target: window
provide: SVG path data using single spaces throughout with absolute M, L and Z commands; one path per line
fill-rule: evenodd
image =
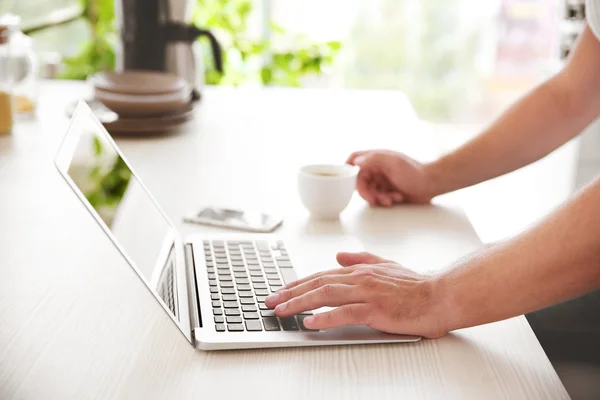
M 455 122 L 477 122 L 487 120 L 525 91 L 558 69 L 559 45 L 559 1 L 555 0 L 330 0 L 272 0 L 273 19 L 289 30 L 326 40 L 334 39 L 341 40 L 344 45 L 335 67 L 326 80 L 308 81 L 306 85 L 321 85 L 357 88 L 400 89 L 407 93 L 421 117 L 434 121 Z
M 559 28 L 565 6 L 562 0 L 255 0 L 257 18 L 265 21 L 270 18 L 290 32 L 306 35 L 317 41 L 340 40 L 343 46 L 333 68 L 322 76 L 302 80 L 304 86 L 380 89 L 399 89 L 407 94 L 421 117 L 429 121 L 468 123 L 487 121 L 523 93 L 558 69 L 561 46 Z M 83 21 L 77 21 L 36 34 L 37 47 L 43 51 L 57 51 L 63 54 L 73 54 L 89 34 Z M 62 8 L 79 4 L 78 0 L 4 0 L 0 12 L 8 10 L 22 15 L 25 23 Z M 269 34 L 268 23 L 262 29 L 259 22 L 255 28 L 259 34 Z
M 20 16 L 23 28 L 46 21 L 49 16 L 60 15 L 64 13 L 77 12 L 80 7 L 80 0 L 4 0 L 0 2 L 0 14 L 9 12 Z M 57 52 L 61 54 L 71 55 L 78 51 L 80 43 L 88 37 L 89 33 L 84 21 L 79 19 L 64 25 L 49 28 L 32 35 L 36 43 L 36 50 L 40 52 Z

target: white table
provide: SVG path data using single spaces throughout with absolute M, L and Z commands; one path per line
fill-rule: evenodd
M 281 398 L 316 399 L 387 398 L 560 399 L 569 398 L 524 317 L 455 332 L 437 341 L 424 340 L 415 344 L 218 352 L 195 352 L 150 296 L 56 172 L 51 162 L 67 122 L 62 109 L 70 100 L 85 93 L 83 85 L 73 83 L 47 83 L 44 88 L 38 120 L 21 123 L 13 137 L 0 139 L 0 399 L 136 398 Z M 366 249 L 394 259 L 418 271 L 436 270 L 480 246 L 477 236 L 452 197 L 442 198 L 438 206 L 369 209 L 356 197 L 337 224 L 311 221 L 295 196 L 295 172 L 299 165 L 315 161 L 342 162 L 350 151 L 366 147 L 394 147 L 422 160 L 434 157 L 435 135 L 425 133 L 405 97 L 397 92 L 225 89 L 209 89 L 198 109 L 197 118 L 185 126 L 178 135 L 140 140 L 119 139 L 122 149 L 168 214 L 185 233 L 214 230 L 181 225 L 182 214 L 209 203 L 284 212 L 287 218 L 280 234 L 307 243 L 324 237 L 343 249 L 348 237 L 356 237 Z M 329 248 L 331 262 L 314 268 L 333 268 L 336 245 Z

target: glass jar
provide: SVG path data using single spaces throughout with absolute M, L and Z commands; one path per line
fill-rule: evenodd
M 0 16 L 0 135 L 7 135 L 11 133 L 13 124 L 13 108 L 12 99 L 14 80 L 12 69 L 13 65 L 11 55 L 11 44 L 12 35 L 18 24 L 18 18 L 10 15 Z
M 34 51 L 33 40 L 18 29 L 11 35 L 11 50 L 13 81 L 13 104 L 15 115 L 29 114 L 33 114 L 35 110 L 38 96 L 38 78 L 39 72 L 38 67 L 38 60 Z

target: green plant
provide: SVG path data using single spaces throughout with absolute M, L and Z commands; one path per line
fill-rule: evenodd
M 206 83 L 213 84 L 240 85 L 246 83 L 259 83 L 267 85 L 300 86 L 301 78 L 308 74 L 319 74 L 332 63 L 341 46 L 340 42 L 315 43 L 306 37 L 299 35 L 292 35 L 272 21 L 268 21 L 271 32 L 271 38 L 252 38 L 248 33 L 248 24 L 254 9 L 254 0 L 198 0 L 193 22 L 198 26 L 207 27 L 215 31 L 223 45 L 225 73 L 221 75 L 214 68 L 210 59 L 210 52 L 205 47 L 206 61 Z
M 114 0 L 81 0 L 83 10 L 82 15 L 88 22 L 90 33 L 90 38 L 81 45 L 81 49 L 79 53 L 72 57 L 67 57 L 64 61 L 65 68 L 61 76 L 63 79 L 70 79 L 85 80 L 89 76 L 101 71 L 114 69 L 116 60 L 114 51 L 116 38 L 115 29 Z
M 300 86 L 302 77 L 311 74 L 318 75 L 332 63 L 341 46 L 339 42 L 316 43 L 303 36 L 290 34 L 274 23 L 270 22 L 272 35 L 268 38 L 252 38 L 248 33 L 248 23 L 253 11 L 254 2 L 250 0 L 198 0 L 193 22 L 198 26 L 214 30 L 223 45 L 224 67 L 224 74 L 220 74 L 214 69 L 209 51 L 205 47 L 206 71 L 205 80 L 208 84 L 237 85 L 255 83 L 267 85 Z M 69 79 L 84 79 L 97 72 L 107 69 L 113 69 L 115 65 L 115 41 L 114 0 L 82 0 L 83 16 L 89 23 L 91 38 L 82 44 L 81 50 L 77 55 L 65 59 L 65 69 L 61 77 Z

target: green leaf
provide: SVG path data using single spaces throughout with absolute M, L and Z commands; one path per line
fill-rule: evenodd
M 96 156 L 100 156 L 102 153 L 103 147 L 101 142 L 98 137 L 94 136 L 93 141 L 94 153 Z

